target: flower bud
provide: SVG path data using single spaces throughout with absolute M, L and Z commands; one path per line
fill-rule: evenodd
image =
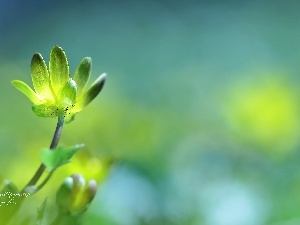
M 90 180 L 87 185 L 85 180 L 81 174 L 75 174 L 65 179 L 65 180 L 59 189 L 56 196 L 56 202 L 61 212 L 70 214 L 74 215 L 79 214 L 85 211 L 95 196 L 97 189 L 97 184 L 95 180 Z
M 72 178 L 71 177 L 67 177 L 63 182 L 56 194 L 56 203 L 61 211 L 65 213 L 69 212 L 69 208 L 72 203 L 72 191 L 74 186 L 74 182 Z

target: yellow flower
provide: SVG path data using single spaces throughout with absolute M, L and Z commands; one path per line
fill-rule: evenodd
M 49 72 L 45 62 L 39 53 L 34 54 L 31 61 L 31 74 L 34 90 L 34 91 L 25 83 L 19 80 L 13 80 L 12 83 L 15 87 L 29 98 L 34 104 L 32 108 L 33 112 L 38 116 L 43 117 L 50 117 L 65 116 L 65 122 L 71 122 L 74 118 L 75 114 L 79 112 L 91 102 L 100 92 L 105 82 L 106 74 L 100 75 L 92 85 L 86 90 L 86 86 L 90 77 L 91 71 L 91 58 L 85 57 L 80 63 L 72 79 L 69 75 L 69 68 L 67 58 L 62 48 L 58 46 L 54 46 L 51 51 L 50 55 Z

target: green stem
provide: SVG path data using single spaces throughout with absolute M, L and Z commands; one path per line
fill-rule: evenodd
M 34 186 L 39 180 L 43 174 L 46 168 L 46 166 L 42 163 L 37 170 L 31 179 L 24 187 L 21 191 L 20 193 L 22 197 L 19 200 L 18 204 L 9 214 L 8 216 L 3 219 L 2 217 L 1 225 L 3 225 L 7 224 L 16 213 L 17 213 L 21 206 L 25 198 L 25 197 L 21 194 L 26 193 L 26 189 L 31 186 Z M 62 115 L 58 117 L 58 120 L 54 135 L 51 142 L 50 146 L 50 150 L 52 150 L 56 148 L 59 141 L 61 135 L 64 122 L 64 116 Z M 38 187 L 34 192 L 35 193 L 43 187 L 47 182 L 50 178 L 52 174 L 52 171 Z
M 50 179 L 54 172 L 54 170 L 53 170 L 49 173 L 48 173 L 47 177 L 38 185 L 34 193 L 38 192 L 48 181 Z
M 52 150 L 56 148 L 60 138 L 62 131 L 64 122 L 64 118 L 63 116 L 59 116 L 55 132 L 50 145 L 50 150 Z M 44 172 L 46 168 L 47 167 L 43 164 L 41 164 L 31 179 L 25 186 L 22 190 L 21 193 L 22 193 L 26 192 L 26 188 L 32 186 L 36 184 L 41 177 Z M 45 179 L 46 182 L 43 182 L 44 185 L 47 182 L 51 175 Z
M 65 116 L 61 115 L 59 117 L 58 115 L 58 120 L 56 128 L 52 141 L 50 145 L 50 149 L 52 150 L 52 149 L 56 148 L 60 138 L 62 132 L 64 121 L 64 117 Z

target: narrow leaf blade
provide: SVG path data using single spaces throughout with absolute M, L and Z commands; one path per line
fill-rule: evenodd
M 47 197 L 43 202 L 41 206 L 37 207 L 37 220 L 36 225 L 42 225 L 45 223 L 43 223 L 45 219 L 45 210 L 47 202 Z

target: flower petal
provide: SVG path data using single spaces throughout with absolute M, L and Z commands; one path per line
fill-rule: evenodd
M 58 108 L 56 106 L 45 103 L 46 104 L 34 105 L 32 108 L 33 111 L 37 116 L 42 117 L 57 117 L 58 113 Z
M 77 86 L 75 81 L 71 79 L 69 79 L 65 84 L 61 90 L 60 91 L 57 97 L 58 103 L 59 106 L 64 108 L 65 107 L 74 105 L 76 101 L 77 91 Z M 68 110 L 67 108 L 66 110 Z
M 12 85 L 17 89 L 27 96 L 34 104 L 39 104 L 40 102 L 40 101 L 38 97 L 34 91 L 25 83 L 22 81 L 18 80 L 15 80 L 11 81 Z
M 50 84 L 49 75 L 46 64 L 42 57 L 39 53 L 37 53 L 33 55 L 31 62 L 31 75 L 34 88 L 37 94 L 46 98 L 50 100 L 54 100 L 51 89 L 50 88 Z
M 103 87 L 106 79 L 106 75 L 105 73 L 101 75 L 100 75 L 87 91 L 81 96 L 72 110 L 72 112 L 78 112 L 82 110 L 85 107 L 99 94 Z
M 63 49 L 58 46 L 54 46 L 50 54 L 50 61 L 49 65 L 50 77 L 51 85 L 55 94 L 55 96 L 67 81 L 68 81 L 69 77 L 69 68 L 67 59 Z
M 79 98 L 82 94 L 90 77 L 92 64 L 92 61 L 90 57 L 86 57 L 80 62 L 79 66 L 78 66 L 73 78 L 77 85 L 78 91 L 78 96 Z

